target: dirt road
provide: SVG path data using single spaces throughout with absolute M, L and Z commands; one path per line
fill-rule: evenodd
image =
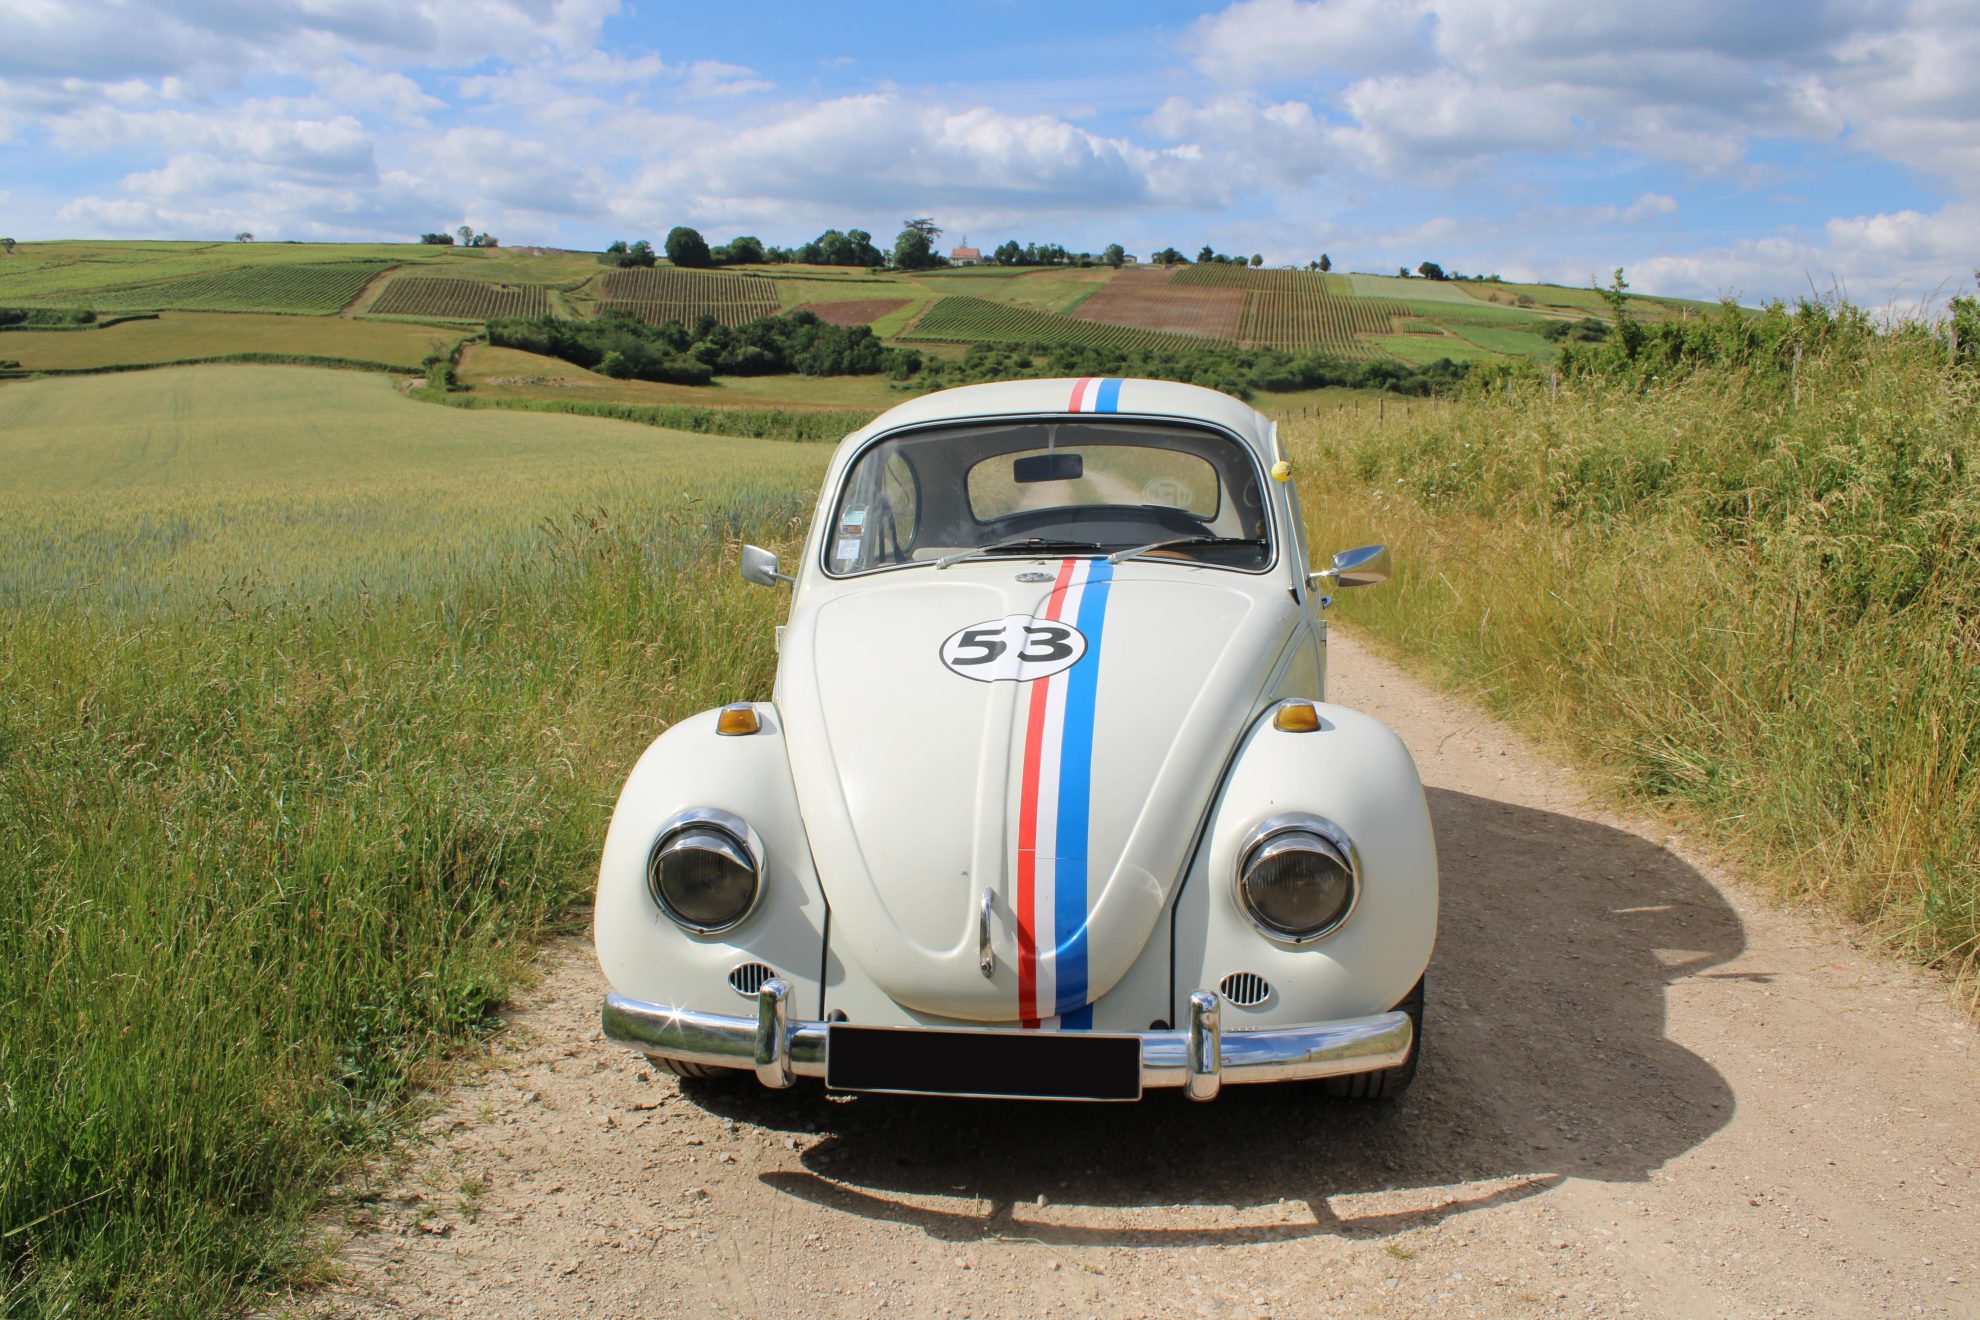
M 1927 979 L 1860 951 L 1804 915 L 1769 909 L 1656 831 L 1593 809 L 1571 778 L 1479 711 L 1435 693 L 1336 632 L 1333 694 L 1399 729 L 1429 784 L 1446 886 L 1421 1077 L 1399 1104 L 1359 1107 L 1280 1088 L 1237 1088 L 1201 1107 L 1164 1092 L 1135 1107 L 998 1104 L 681 1090 L 599 1038 L 595 1008 L 603 987 L 584 943 L 553 949 L 547 979 L 518 1011 L 505 1059 L 451 1096 L 411 1169 L 365 1202 L 344 1285 L 300 1304 L 318 1314 L 565 1316 L 1478 1315 L 1980 1315 L 1980 1037 Z

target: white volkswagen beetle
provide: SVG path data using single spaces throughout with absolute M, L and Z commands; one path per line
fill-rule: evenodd
M 1414 762 L 1386 726 L 1324 700 L 1327 592 L 1385 578 L 1382 548 L 1350 550 L 1310 575 L 1294 484 L 1272 420 L 1230 397 L 1198 387 L 1133 378 L 981 384 L 932 394 L 896 407 L 844 441 L 831 462 L 801 560 L 787 576 L 767 551 L 744 549 L 744 577 L 794 589 L 771 700 L 704 712 L 664 732 L 633 768 L 608 830 L 595 912 L 595 944 L 608 982 L 604 1034 L 681 1076 L 741 1070 L 778 1089 L 806 1076 L 839 1090 L 1125 1101 L 1165 1086 L 1206 1101 L 1227 1084 L 1323 1079 L 1340 1095 L 1394 1095 L 1414 1076 L 1438 904 L 1436 851 Z

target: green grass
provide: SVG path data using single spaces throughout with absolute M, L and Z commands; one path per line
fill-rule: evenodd
M 1369 341 L 1386 353 L 1413 365 L 1425 365 L 1444 359 L 1462 362 L 1501 361 L 1501 355 L 1491 350 L 1483 348 L 1453 334 L 1397 335 L 1371 336 Z
M 171 310 L 284 313 L 326 315 L 335 313 L 358 294 L 372 278 L 389 268 L 383 263 L 339 262 L 260 265 L 172 279 L 125 289 L 93 292 L 81 297 L 83 304 L 98 310 Z
M 26 370 L 90 370 L 257 353 L 364 360 L 399 365 L 410 371 L 435 348 L 450 349 L 466 333 L 460 326 L 445 328 L 409 323 L 370 322 L 343 318 L 167 312 L 154 319 L 125 322 L 93 333 L 14 331 L 4 336 L 5 357 L 18 359 Z
M 1491 352 L 1513 356 L 1523 356 L 1540 361 L 1551 359 L 1557 351 L 1556 345 L 1535 331 L 1513 327 L 1482 327 L 1468 324 L 1457 327 L 1454 332 L 1469 343 Z
M 307 1227 L 328 1182 L 396 1132 L 427 1060 L 486 1024 L 538 937 L 588 891 L 612 795 L 645 740 L 692 709 L 767 692 L 781 595 L 741 585 L 733 570 L 736 537 L 789 545 L 827 453 L 820 447 L 694 437 L 590 419 L 455 411 L 407 402 L 378 378 L 284 369 L 208 368 L 0 385 L 0 787 L 0 1314 L 217 1316 L 251 1308 L 317 1259 Z
M 1908 336 L 1871 340 L 1864 351 L 1812 351 L 1794 374 L 1711 366 L 1642 388 L 1581 378 L 1522 382 L 1402 413 L 1339 412 L 1288 428 L 1306 468 L 1328 473 L 1328 499 L 1314 506 L 1315 544 L 1349 543 L 1374 531 L 1398 549 L 1399 575 L 1385 589 L 1343 595 L 1343 617 L 1576 755 L 1626 794 L 1673 811 L 1786 894 L 1817 896 L 1912 956 L 1972 977 L 1980 951 L 1980 456 L 1980 381 L 1946 367 L 1943 345 Z
M 1123 349 L 1146 348 L 1181 352 L 1194 351 L 1219 341 L 1086 321 L 987 299 L 957 295 L 942 298 L 898 338 L 908 342 L 925 341 L 968 343 L 1052 343 L 1085 344 Z

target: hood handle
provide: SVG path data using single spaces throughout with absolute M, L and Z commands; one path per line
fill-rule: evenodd
M 994 889 L 985 889 L 982 894 L 979 907 L 978 938 L 978 964 L 980 972 L 987 980 L 994 977 L 995 959 L 992 947 L 992 923 L 994 912 Z

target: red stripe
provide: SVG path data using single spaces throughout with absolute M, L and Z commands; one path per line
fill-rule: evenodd
M 1069 404 L 1068 411 L 1076 413 L 1081 411 L 1080 402 L 1082 393 L 1093 378 L 1080 378 L 1076 383 L 1073 388 Z
M 1041 1024 L 1037 1009 L 1036 882 L 1037 813 L 1044 728 L 1051 677 L 1033 682 L 1022 772 L 1018 849 L 1017 897 L 1016 901 L 1020 1013 L 1024 1028 L 1035 1029 Z M 1076 560 L 1064 559 L 1046 606 L 1046 619 L 1056 622 Z

